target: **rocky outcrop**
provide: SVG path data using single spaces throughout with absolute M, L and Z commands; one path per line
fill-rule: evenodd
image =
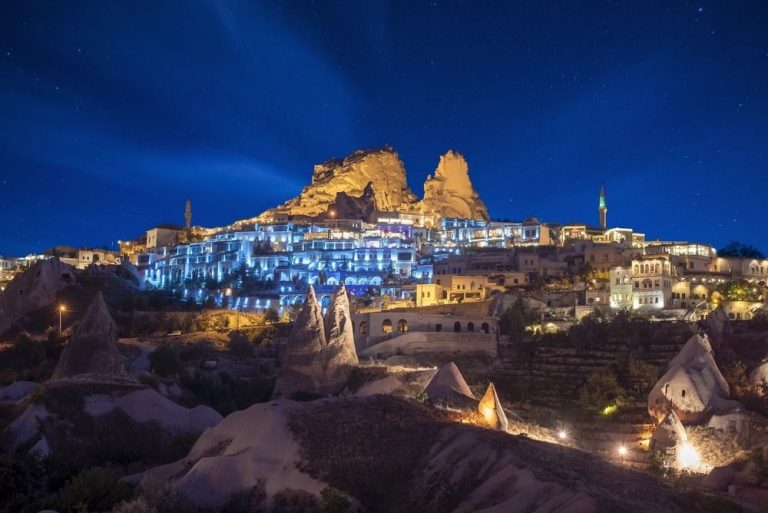
M 13 279 L 0 294 L 0 335 L 25 315 L 52 304 L 56 301 L 57 293 L 76 282 L 75 268 L 61 262 L 58 258 L 52 258 L 47 260 L 39 261 Z
M 424 197 L 421 201 L 409 188 L 404 165 L 395 150 L 388 146 L 381 149 L 356 151 L 342 159 L 332 159 L 315 166 L 311 184 L 305 187 L 298 196 L 277 207 L 268 210 L 256 217 L 235 222 L 234 227 L 272 221 L 285 218 L 298 217 L 321 219 L 331 217 L 360 219 L 373 222 L 377 212 L 403 211 L 425 214 L 430 222 L 443 217 L 451 217 L 489 220 L 488 212 L 469 178 L 467 161 L 458 153 L 450 151 L 442 155 L 433 176 L 428 177 L 424 185 Z
M 232 413 L 216 426 L 202 434 L 185 458 L 178 462 L 155 468 L 133 479 L 137 481 L 146 478 L 172 481 L 172 486 L 199 507 L 208 508 L 219 508 L 225 505 L 232 495 L 249 490 L 256 486 L 262 486 L 267 498 L 272 498 L 277 492 L 286 488 L 308 492 L 316 495 L 327 485 L 299 470 L 300 456 L 299 447 L 287 426 L 287 413 L 299 405 L 288 400 L 254 405 L 245 410 Z
M 311 184 L 305 187 L 299 195 L 280 206 L 266 211 L 257 218 L 241 221 L 236 224 L 273 219 L 280 216 L 302 216 L 315 217 L 325 213 L 327 209 L 336 199 L 338 193 L 343 192 L 349 196 L 358 197 L 362 196 L 368 184 L 372 184 L 376 207 L 383 211 L 395 211 L 416 203 L 417 199 L 408 186 L 404 166 L 397 153 L 390 146 L 375 150 L 359 150 L 342 159 L 332 159 L 320 164 L 315 165 Z
M 375 223 L 377 210 L 373 184 L 369 183 L 365 188 L 361 196 L 357 197 L 349 195 L 345 192 L 341 192 L 337 193 L 335 201 L 328 208 L 325 217 L 327 219 L 359 219 L 369 223 Z
M 76 331 L 64 349 L 51 379 L 59 379 L 88 374 L 95 374 L 107 376 L 120 376 L 125 375 L 123 360 L 115 344 L 116 340 L 116 328 L 103 297 L 99 292 L 86 311 L 78 326 Z
M 301 312 L 297 318 L 281 359 L 281 368 L 275 391 L 275 397 L 288 397 L 301 392 L 320 395 L 334 394 L 340 391 L 346 383 L 352 370 L 358 363 L 354 342 L 349 303 L 343 284 L 337 292 L 329 308 L 327 317 L 323 320 L 321 307 L 311 285 Z
M 486 391 L 478 405 L 478 412 L 480 413 L 491 428 L 506 432 L 509 425 L 507 417 L 504 411 L 493 383 L 489 383 Z
M 708 338 L 697 334 L 691 337 L 678 354 L 669 363 L 666 372 L 656 384 L 649 395 L 648 406 L 649 413 L 660 422 L 671 410 L 684 422 L 696 423 L 703 420 L 712 413 L 726 411 L 738 405 L 735 401 L 729 400 L 729 386 L 717 367 Z
M 437 167 L 433 176 L 428 177 L 424 185 L 424 197 L 420 204 L 419 210 L 424 213 L 434 215 L 438 217 L 448 217 L 485 220 L 489 219 L 487 209 L 470 181 L 467 162 L 461 154 L 450 150 L 441 156 Z

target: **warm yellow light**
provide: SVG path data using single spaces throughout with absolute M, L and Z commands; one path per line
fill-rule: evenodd
M 227 296 L 231 296 L 232 294 L 232 290 L 231 288 L 227 288 L 225 292 L 226 297 Z
M 562 440 L 564 440 L 568 438 L 568 433 L 564 430 L 560 430 L 558 434 L 558 437 Z
M 623 457 L 627 455 L 627 449 L 626 447 L 622 445 L 623 446 L 619 446 L 617 450 L 618 454 Z
M 617 405 L 610 405 L 606 407 L 602 410 L 602 414 L 607 416 L 616 413 L 618 409 Z
M 64 305 L 60 305 L 59 308 L 60 311 L 62 312 L 66 311 L 66 306 Z
M 493 411 L 492 409 L 487 407 L 483 407 L 482 409 L 482 413 L 486 420 L 491 420 L 493 415 Z
M 678 463 L 681 469 L 697 470 L 701 465 L 701 460 L 698 453 L 690 443 L 686 442 L 680 448 L 678 455 Z

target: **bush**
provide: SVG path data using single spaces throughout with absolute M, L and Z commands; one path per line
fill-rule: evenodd
M 19 454 L 0 454 L 0 513 L 35 513 L 41 509 L 41 493 L 43 489 L 43 467 L 39 459 L 35 455 Z
M 350 501 L 342 494 L 338 491 L 329 487 L 327 487 L 321 490 L 320 495 L 322 503 L 323 513 L 348 513 L 351 505 Z
M 132 495 L 132 490 L 129 485 L 119 480 L 120 476 L 110 469 L 95 467 L 83 471 L 69 480 L 65 486 L 60 489 L 57 495 L 57 510 L 61 513 L 72 513 L 91 512 L 96 513 L 109 511 L 115 504 L 129 499 Z
M 612 374 L 594 372 L 590 375 L 585 383 L 582 387 L 579 394 L 579 404 L 585 410 L 594 412 L 611 411 L 605 409 L 613 406 L 619 406 L 623 401 L 624 391 L 618 383 L 616 377 Z
M 168 484 L 153 480 L 143 481 L 139 488 L 139 496 L 132 501 L 120 503 L 112 509 L 112 513 L 196 513 L 200 511 L 187 500 L 175 489 Z
M 164 377 L 171 377 L 177 375 L 180 371 L 182 367 L 181 360 L 177 351 L 169 345 L 162 345 L 149 354 L 150 366 L 152 371 Z
M 272 513 L 324 513 L 316 496 L 301 490 L 285 489 L 276 493 L 272 500 Z

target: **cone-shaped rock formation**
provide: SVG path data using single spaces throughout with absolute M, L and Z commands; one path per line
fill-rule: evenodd
M 431 380 L 425 389 L 427 396 L 431 399 L 449 400 L 456 397 L 457 395 L 475 399 L 462 374 L 454 362 L 450 362 L 440 368 Z
M 116 338 L 116 328 L 103 297 L 99 292 L 89 306 L 78 326 L 77 330 L 64 349 L 51 379 L 60 379 L 85 374 L 113 375 L 125 375 L 122 358 L 115 344 Z
M 299 392 L 315 394 L 331 394 L 339 392 L 345 385 L 353 368 L 359 363 L 354 344 L 354 337 L 348 300 L 345 289 L 342 284 L 329 308 L 327 317 L 323 320 L 321 307 L 317 300 L 314 289 L 310 286 L 305 303 L 296 321 L 282 358 L 280 375 L 275 390 L 275 396 L 290 397 Z
M 478 410 L 492 428 L 506 432 L 508 427 L 508 420 L 501 405 L 495 386 L 491 382 L 478 405 Z
M 716 365 L 708 338 L 697 334 L 691 337 L 676 357 L 670 361 L 667 371 L 656 384 L 649 395 L 648 408 L 650 414 L 660 421 L 666 416 L 669 411 L 674 411 L 683 422 L 697 422 L 703 420 L 709 413 L 727 410 L 738 404 L 728 399 L 730 388 Z

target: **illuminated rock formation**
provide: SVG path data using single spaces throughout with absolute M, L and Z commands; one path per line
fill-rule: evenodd
M 491 382 L 478 405 L 478 411 L 492 428 L 506 432 L 508 427 L 508 421 L 501 404 L 495 388 L 492 382 Z
M 486 207 L 471 183 L 468 172 L 468 164 L 462 155 L 456 152 L 449 151 L 440 157 L 440 160 L 433 176 L 428 177 L 424 185 L 424 197 L 420 204 L 419 210 L 426 214 L 433 214 L 439 217 L 450 217 L 472 219 L 488 220 L 489 216 Z
M 418 200 L 407 184 L 405 168 L 397 153 L 390 146 L 375 150 L 358 150 L 343 159 L 332 159 L 320 164 L 315 165 L 311 184 L 305 187 L 298 196 L 275 208 L 265 211 L 257 219 L 272 219 L 277 216 L 284 215 L 315 217 L 325 213 L 330 205 L 336 200 L 337 194 L 342 192 L 352 197 L 362 197 L 368 184 L 372 184 L 376 209 L 383 211 L 393 211 L 410 208 Z
M 326 356 L 326 378 L 333 380 L 347 379 L 352 368 L 359 364 L 355 347 L 353 326 L 351 318 L 350 305 L 345 286 L 342 284 L 337 291 L 328 309 L 325 320 L 325 332 L 327 339 L 327 345 L 324 351 Z M 335 378 L 330 374 L 338 374 Z
M 706 336 L 697 335 L 691 337 L 676 357 L 671 360 L 665 373 L 650 392 L 648 403 L 649 413 L 659 421 L 663 420 L 669 411 L 674 411 L 683 422 L 699 422 L 713 412 L 727 410 L 739 404 L 729 400 L 729 387 L 715 362 L 709 341 Z
M 315 165 L 311 184 L 305 187 L 299 195 L 279 206 L 268 210 L 256 217 L 237 221 L 233 227 L 260 222 L 268 222 L 285 217 L 325 218 L 329 217 L 361 219 L 372 222 L 376 212 L 402 212 L 423 213 L 431 220 L 443 217 L 453 217 L 485 220 L 489 218 L 487 210 L 469 179 L 468 165 L 463 156 L 451 150 L 442 155 L 433 176 L 428 177 L 424 185 L 424 198 L 420 201 L 408 186 L 404 166 L 395 150 L 390 147 L 375 150 L 359 150 L 342 159 L 334 159 Z
M 110 315 L 100 291 L 89 306 L 76 331 L 63 351 L 52 377 L 54 380 L 86 374 L 94 374 L 112 376 L 120 376 L 125 374 L 122 358 L 115 344 L 116 338 L 116 327 Z
M 293 330 L 283 353 L 280 376 L 276 385 L 275 396 L 290 397 L 297 393 L 307 393 L 321 395 L 337 393 L 344 387 L 351 371 L 358 363 L 346 290 L 342 286 L 336 294 L 328 312 L 327 319 L 323 319 L 320 305 L 317 300 L 314 290 L 311 286 L 301 312 L 295 322 Z
M 457 395 L 469 398 L 474 398 L 472 393 L 463 376 L 453 361 L 440 368 L 424 390 L 430 399 L 446 400 L 454 399 Z
M 14 278 L 0 295 L 0 334 L 7 330 L 14 323 L 27 314 L 51 304 L 55 302 L 57 293 L 69 285 L 74 284 L 76 280 L 74 268 L 61 262 L 58 258 L 54 258 L 37 262 L 31 267 Z

